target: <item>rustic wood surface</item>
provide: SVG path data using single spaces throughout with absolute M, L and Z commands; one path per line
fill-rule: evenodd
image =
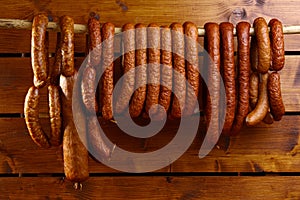
M 300 41 L 300 35 L 285 35 L 286 65 L 281 74 L 283 97 L 288 114 L 283 117 L 282 121 L 269 125 L 261 123 L 255 127 L 244 127 L 240 135 L 230 138 L 222 136 L 217 146 L 203 160 L 197 157 L 204 135 L 204 124 L 201 120 L 197 136 L 187 152 L 176 161 L 168 166 L 153 173 L 139 175 L 135 174 L 126 174 L 110 168 L 90 158 L 89 165 L 91 176 L 83 185 L 83 191 L 75 191 L 71 183 L 63 180 L 63 164 L 61 147 L 53 147 L 49 149 L 40 149 L 31 140 L 22 117 L 24 98 L 28 88 L 32 85 L 32 72 L 30 64 L 30 30 L 0 30 L 0 158 L 0 199 L 184 199 L 300 199 L 299 187 L 300 151 L 300 95 Z M 154 1 L 119 0 L 113 1 L 104 0 L 74 1 L 53 0 L 41 1 L 20 0 L 16 1 L 8 0 L 0 6 L 0 18 L 8 18 L 32 20 L 34 15 L 40 12 L 45 12 L 56 22 L 61 15 L 69 15 L 75 18 L 75 23 L 86 24 L 90 14 L 94 12 L 99 13 L 101 22 L 111 22 L 120 27 L 127 22 L 148 24 L 154 21 L 161 25 L 168 25 L 175 22 L 191 21 L 202 27 L 208 21 L 218 22 L 229 21 L 235 24 L 242 19 L 251 22 L 258 16 L 263 16 L 268 20 L 274 17 L 279 19 L 286 25 L 300 25 L 300 0 L 281 1 L 277 0 L 234 0 L 230 1 L 216 0 L 190 1 L 172 0 Z M 122 148 L 137 152 L 149 152 L 160 148 L 169 142 L 176 133 L 178 121 L 169 121 L 162 131 L 154 137 L 145 139 L 132 138 L 125 134 L 113 123 L 105 123 L 100 119 L 102 126 L 110 139 Z M 76 67 L 80 66 L 84 58 L 86 39 L 85 34 L 75 34 Z M 42 90 L 41 113 L 43 128 L 49 133 L 46 91 Z M 56 33 L 50 33 L 50 52 L 52 57 L 55 50 Z M 120 43 L 116 39 L 115 48 L 116 57 L 120 55 Z M 120 71 L 120 58 L 115 62 L 117 71 Z M 203 36 L 199 40 L 203 46 Z

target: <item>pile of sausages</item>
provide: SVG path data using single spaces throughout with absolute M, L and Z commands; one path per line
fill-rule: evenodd
M 114 42 L 115 26 L 111 23 L 105 23 L 101 25 L 97 17 L 91 17 L 88 22 L 88 30 L 89 34 L 87 63 L 81 76 L 74 67 L 74 20 L 68 16 L 61 17 L 59 22 L 61 31 L 57 35 L 56 51 L 54 64 L 49 66 L 48 46 L 49 42 L 47 30 L 48 18 L 43 14 L 39 14 L 34 17 L 32 28 L 31 59 L 34 76 L 33 85 L 29 89 L 25 99 L 24 109 L 26 125 L 33 140 L 39 147 L 63 146 L 64 168 L 66 177 L 73 182 L 79 183 L 89 178 L 88 165 L 88 149 L 99 154 L 101 158 L 108 159 L 114 149 L 102 139 L 96 114 L 101 114 L 104 119 L 111 120 L 115 114 L 122 115 L 128 106 L 131 117 L 152 116 L 154 120 L 161 120 L 165 110 L 171 119 L 189 116 L 193 115 L 199 98 L 204 98 L 206 123 L 213 127 L 213 137 L 217 138 L 219 130 L 228 135 L 238 134 L 245 121 L 248 126 L 253 126 L 262 121 L 269 123 L 281 119 L 285 111 L 281 96 L 279 71 L 284 67 L 284 41 L 281 21 L 273 18 L 268 25 L 263 18 L 257 18 L 254 23 L 255 36 L 250 37 L 250 29 L 251 25 L 247 22 L 241 22 L 236 26 L 237 44 L 237 64 L 234 55 L 234 26 L 229 22 L 205 24 L 205 42 L 204 46 L 210 58 L 204 61 L 207 73 L 202 75 L 208 77 L 205 89 L 203 80 L 200 75 L 199 49 L 197 41 L 198 37 L 198 28 L 193 22 L 173 23 L 169 26 L 160 26 L 154 23 L 148 25 L 127 23 L 123 27 L 122 42 L 124 52 L 122 66 L 124 77 L 121 90 L 117 96 L 113 98 L 114 84 Z M 44 88 L 48 88 L 50 125 L 51 129 L 50 135 L 44 132 L 39 119 L 39 111 L 40 91 Z M 224 126 L 220 128 L 220 80 L 224 81 L 226 100 L 226 111 L 224 115 Z M 74 115 L 81 120 L 77 122 L 81 130 L 76 130 L 74 122 Z M 78 109 L 82 108 L 81 112 L 72 112 L 72 104 L 77 105 Z M 100 73 L 102 75 L 98 85 L 97 81 Z M 199 93 L 201 85 L 203 93 Z M 85 134 L 79 135 L 79 131 Z

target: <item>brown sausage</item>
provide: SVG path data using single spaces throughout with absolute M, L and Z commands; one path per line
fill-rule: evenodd
M 236 28 L 237 32 L 238 48 L 238 96 L 237 109 L 235 119 L 231 130 L 230 135 L 234 135 L 238 134 L 242 127 L 245 119 L 249 111 L 249 89 L 250 67 L 250 24 L 247 22 L 241 22 L 237 24 Z
M 104 53 L 102 58 L 103 60 L 103 64 L 102 62 L 104 72 L 101 79 L 102 83 L 101 98 L 102 104 L 102 115 L 104 119 L 108 120 L 112 119 L 113 115 L 113 96 L 112 98 L 114 84 L 113 86 L 113 70 L 114 62 L 113 64 L 114 58 L 114 34 L 115 28 L 114 24 L 108 22 L 108 23 L 103 24 L 102 29 L 103 49 L 102 49 Z
M 158 110 L 158 114 L 154 117 L 158 120 L 161 120 L 163 116 L 163 112 L 167 112 L 169 109 L 171 100 L 172 90 L 172 79 L 173 75 L 172 66 L 172 40 L 171 31 L 169 27 L 170 26 L 165 26 L 161 27 L 161 79 L 161 84 L 159 98 L 159 104 L 165 109 L 163 110 Z
M 268 112 L 269 108 L 269 103 L 268 99 L 267 86 L 268 78 L 269 74 L 267 73 L 263 74 L 260 74 L 259 92 L 258 101 L 256 106 L 254 110 L 253 110 L 247 115 L 246 120 L 246 124 L 249 126 L 253 126 L 262 121 L 265 117 Z
M 87 66 L 84 70 L 83 72 L 81 84 L 81 88 L 82 100 L 86 110 L 88 113 L 92 114 L 98 111 L 98 107 L 95 95 L 97 86 L 96 81 L 96 70 L 90 66 Z
M 188 82 L 186 90 L 186 95 L 185 106 L 184 115 L 187 116 L 191 115 L 195 112 L 194 111 L 197 101 L 199 90 L 200 74 L 198 61 L 198 41 L 197 43 L 198 35 L 198 29 L 196 25 L 194 23 L 190 22 L 185 22 L 183 25 L 184 29 L 185 39 L 185 44 L 186 66 L 186 73 Z
M 48 23 L 48 17 L 43 14 L 39 14 L 34 17 L 32 25 L 31 51 L 32 59 L 31 57 L 31 62 L 35 80 L 34 83 L 36 87 L 40 87 L 44 84 L 47 79 L 48 75 L 48 62 L 47 43 L 46 45 L 47 39 L 47 35 L 46 31 Z
M 252 109 L 254 109 L 257 103 L 258 99 L 259 82 L 259 76 L 257 72 L 253 72 L 250 77 L 249 86 L 249 95 L 250 105 Z
M 147 61 L 147 29 L 145 25 L 143 24 L 136 24 L 135 27 L 135 41 L 136 49 L 135 53 L 136 67 L 135 72 L 136 76 L 135 77 L 135 81 L 136 85 L 140 85 L 142 87 L 137 88 L 135 91 L 131 100 L 129 110 L 131 117 L 138 117 L 141 113 L 144 106 L 144 104 L 146 97 L 146 92 L 147 86 L 146 88 L 147 80 L 147 65 L 146 67 Z
M 207 125 L 213 126 L 212 131 L 210 138 L 210 142 L 217 142 L 219 134 L 219 111 L 220 89 L 220 42 L 219 25 L 216 23 L 206 23 L 204 27 L 205 31 L 205 39 L 206 45 L 205 43 L 206 50 L 211 59 L 208 66 L 208 75 L 207 73 L 208 79 L 207 86 L 209 90 L 209 95 L 207 95 L 207 101 L 205 109 L 206 119 Z
M 60 25 L 62 37 L 61 51 L 62 57 L 62 74 L 65 76 L 72 76 L 74 73 L 74 21 L 71 17 L 67 16 L 63 16 L 60 20 Z
M 264 18 L 260 17 L 259 17 L 255 19 L 253 25 L 255 33 L 257 43 L 258 57 L 258 62 L 257 71 L 264 74 L 268 72 L 270 65 L 271 57 L 270 40 L 269 35 L 268 26 Z
M 40 96 L 39 93 L 39 89 L 33 86 L 31 87 L 30 87 L 25 98 L 24 108 L 25 120 L 29 133 L 34 142 L 39 146 L 43 148 L 49 148 L 50 144 L 47 136 L 42 129 L 42 127 L 39 120 L 39 100 Z
M 89 177 L 88 164 L 88 152 L 84 145 L 86 142 L 83 137 L 86 133 L 85 118 L 82 111 L 73 113 L 72 106 L 72 102 L 74 99 L 77 109 L 81 108 L 79 103 L 76 100 L 78 100 L 78 92 L 73 95 L 73 90 L 75 86 L 76 88 L 75 92 L 79 89 L 74 84 L 77 78 L 77 72 L 73 76 L 67 77 L 61 75 L 60 80 L 61 94 L 62 108 L 64 129 L 63 142 L 63 148 L 64 170 L 67 179 L 73 182 L 78 183 L 82 182 Z M 74 123 L 80 128 L 80 133 L 83 134 L 80 138 Z M 75 114 L 80 121 L 74 121 Z
M 186 96 L 186 82 L 185 57 L 185 53 L 184 46 L 185 48 L 184 39 L 184 34 L 183 27 L 181 24 L 177 23 L 173 23 L 172 25 L 171 23 L 172 37 L 172 48 L 174 67 L 173 65 L 174 70 L 173 77 L 173 90 L 174 94 L 173 99 L 171 111 L 171 117 L 174 118 L 180 118 L 185 108 L 184 108 Z
M 221 56 L 222 60 L 221 65 L 221 72 L 222 72 L 226 95 L 226 112 L 224 124 L 223 129 L 223 134 L 227 134 L 229 133 L 233 123 L 235 115 L 236 101 L 236 96 L 235 73 L 234 50 L 234 45 L 233 24 L 232 24 L 228 22 L 224 22 L 220 24 L 221 46 Z
M 148 81 L 147 92 L 145 108 L 146 114 L 149 114 L 150 107 L 151 108 L 154 115 L 157 111 L 157 107 L 159 98 L 160 82 L 160 31 L 160 27 L 156 24 L 152 23 L 148 25 L 147 33 L 148 47 L 148 70 L 147 68 L 148 76 Z
M 98 159 L 100 158 L 102 160 L 108 160 L 110 157 L 112 153 L 114 147 L 111 147 L 107 146 L 107 145 L 101 136 L 101 130 L 99 129 L 98 120 L 96 116 L 89 116 L 87 124 L 88 132 L 87 136 L 88 146 L 90 153 Z
M 102 49 L 101 42 L 101 36 L 100 21 L 93 17 L 91 18 L 90 18 L 88 22 L 89 40 L 89 60 L 92 67 L 98 68 L 101 60 Z
M 275 121 L 279 121 L 285 113 L 285 107 L 282 99 L 281 92 L 280 81 L 280 77 L 279 73 L 275 72 L 274 72 L 269 75 L 267 87 L 268 89 L 268 94 L 270 106 L 271 115 L 272 114 Z
M 51 130 L 51 134 L 50 142 L 53 146 L 57 146 L 61 144 L 62 139 L 61 126 L 62 128 L 61 110 L 61 106 L 59 86 L 53 85 L 49 85 L 48 88 L 49 109 L 50 122 Z
M 129 103 L 131 96 L 132 95 L 134 91 L 135 77 L 135 73 L 134 69 L 135 65 L 135 28 L 133 24 L 128 23 L 123 26 L 123 35 L 124 53 L 122 66 L 124 75 L 123 76 L 123 81 L 121 90 L 119 94 L 118 95 L 117 100 L 115 106 L 115 113 L 118 114 L 122 113 L 126 107 Z
M 269 21 L 270 31 L 270 35 L 271 53 L 272 57 L 271 61 L 271 69 L 276 71 L 280 71 L 284 66 L 285 60 L 284 39 L 282 23 L 277 19 L 273 19 Z
M 55 60 L 53 65 L 50 69 L 50 83 L 54 85 L 58 85 L 59 83 L 59 79 L 61 71 L 62 58 L 61 49 L 61 33 L 59 32 L 58 31 L 57 36 L 56 51 L 55 56 Z

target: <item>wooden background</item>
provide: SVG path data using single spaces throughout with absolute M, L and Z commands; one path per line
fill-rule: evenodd
M 222 137 L 219 143 L 208 156 L 200 160 L 197 156 L 203 138 L 203 124 L 201 124 L 196 138 L 187 152 L 174 163 L 156 172 L 144 174 L 130 174 L 118 172 L 90 159 L 89 165 L 91 178 L 83 184 L 83 191 L 75 191 L 71 183 L 63 179 L 63 167 L 61 147 L 44 150 L 37 147 L 31 140 L 25 125 L 23 117 L 23 101 L 28 88 L 32 85 L 32 72 L 30 64 L 30 31 L 20 30 L 0 30 L 0 170 L 0 199 L 180 199 L 184 200 L 197 199 L 300 199 L 300 153 L 300 149 L 298 145 L 300 128 L 300 81 L 300 35 L 293 35 L 285 36 L 286 60 L 286 67 L 280 72 L 282 81 L 282 91 L 287 113 L 282 120 L 271 125 L 260 124 L 253 128 L 244 127 L 240 135 L 230 138 Z M 120 27 L 127 22 L 136 23 L 140 22 L 145 23 L 156 22 L 162 25 L 174 22 L 192 21 L 200 26 L 209 21 L 219 22 L 228 21 L 235 23 L 239 20 L 247 20 L 251 22 L 258 16 L 263 16 L 268 20 L 273 17 L 279 18 L 285 25 L 300 24 L 300 0 L 281 1 L 277 0 L 234 0 L 230 1 L 216 0 L 204 0 L 200 1 L 184 0 L 126 0 L 78 1 L 48 0 L 44 1 L 36 0 L 8 0 L 0 6 L 0 18 L 10 18 L 32 20 L 34 14 L 41 12 L 46 12 L 56 21 L 58 17 L 65 14 L 73 16 L 76 23 L 86 23 L 91 12 L 99 12 L 103 23 L 109 21 Z M 108 123 L 103 126 L 106 131 L 121 147 L 141 152 L 153 151 L 160 148 L 166 144 L 174 134 L 176 127 L 176 122 L 170 122 L 164 130 L 156 137 L 145 139 L 131 139 L 117 129 L 116 124 Z M 75 47 L 76 51 L 76 65 L 80 65 L 83 59 L 82 55 L 85 49 L 85 36 L 77 34 Z M 48 126 L 46 92 L 42 97 L 41 109 L 42 123 L 46 130 Z M 50 51 L 55 52 L 55 34 L 51 34 Z M 118 59 L 115 64 L 119 67 L 120 63 Z

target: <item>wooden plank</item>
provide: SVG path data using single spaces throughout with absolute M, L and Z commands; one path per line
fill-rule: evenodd
M 1 86 L 0 95 L 2 98 L 0 100 L 0 113 L 23 113 L 23 108 L 24 98 L 28 89 L 32 84 L 32 79 L 33 75 L 30 63 L 30 58 L 0 58 L 0 84 Z M 300 80 L 300 56 L 286 56 L 286 66 L 281 72 L 282 91 L 284 102 L 286 107 L 286 111 L 300 111 L 300 83 L 297 81 Z M 42 90 L 41 103 L 40 107 L 41 109 L 41 113 L 48 113 L 46 92 L 46 88 Z M 75 64 L 78 68 L 82 63 L 84 58 L 75 58 Z M 120 68 L 120 59 L 117 59 L 115 63 L 115 68 Z M 115 71 L 121 72 L 119 69 Z M 53 62 L 53 59 L 50 60 Z
M 279 176 L 259 177 L 203 177 L 195 176 L 181 177 L 175 176 L 165 177 L 155 176 L 157 177 L 142 176 L 138 177 L 92 177 L 83 183 L 83 188 L 80 192 L 75 190 L 70 182 L 63 181 L 59 178 L 55 177 L 39 177 L 32 178 L 28 177 L 22 178 L 0 178 L 1 182 L 4 183 L 0 188 L 0 195 L 1 199 L 103 199 L 112 200 L 135 199 L 178 199 L 186 200 L 201 199 L 206 200 L 221 199 L 225 200 L 254 199 L 271 199 L 275 200 L 290 199 L 300 199 L 300 194 L 299 190 L 300 184 L 300 177 L 283 177 Z
M 200 148 L 205 134 L 203 120 L 200 124 L 197 136 L 187 152 L 170 166 L 160 170 L 165 172 L 169 171 L 174 172 L 263 172 L 295 172 L 299 171 L 300 165 L 300 160 L 299 135 L 300 129 L 297 125 L 300 121 L 300 116 L 284 116 L 282 121 L 269 125 L 261 124 L 252 128 L 245 127 L 239 135 L 231 138 L 231 142 L 226 138 L 221 138 L 217 147 L 204 158 L 199 159 L 198 154 Z M 62 152 L 60 147 L 53 147 L 49 149 L 39 149 L 32 141 L 25 126 L 24 120 L 19 118 L 9 119 L 0 118 L 0 173 L 8 174 L 13 173 L 63 173 Z M 138 153 L 151 152 L 160 149 L 170 142 L 176 134 L 178 127 L 178 121 L 169 121 L 160 133 L 150 138 L 133 138 L 123 132 L 113 123 L 101 123 L 101 126 L 112 142 L 117 144 L 120 147 L 131 152 L 140 152 Z M 91 173 L 99 173 L 116 172 L 116 171 L 90 159 L 89 165 Z M 46 119 L 42 119 L 42 125 L 48 133 L 49 123 Z

